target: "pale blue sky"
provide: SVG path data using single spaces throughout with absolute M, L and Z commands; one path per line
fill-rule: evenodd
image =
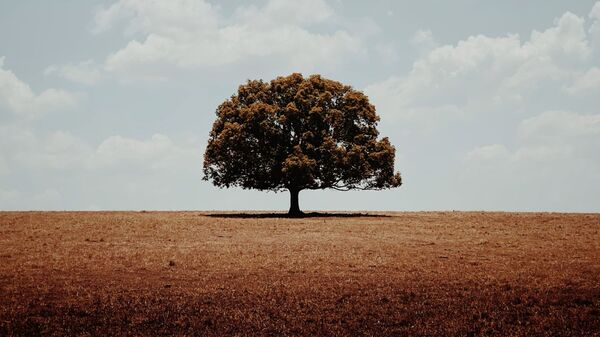
M 372 1 L 278 0 L 249 2 L 188 0 L 40 1 L 0 1 L 0 209 L 247 209 L 286 210 L 289 195 L 232 189 L 222 191 L 201 180 L 202 156 L 217 105 L 233 93 L 239 84 L 250 78 L 267 80 L 293 72 L 316 73 L 349 84 L 368 94 L 381 117 L 380 130 L 397 147 L 397 168 L 403 173 L 404 186 L 390 191 L 349 192 L 313 191 L 300 193 L 302 209 L 337 210 L 449 210 L 600 211 L 600 1 Z

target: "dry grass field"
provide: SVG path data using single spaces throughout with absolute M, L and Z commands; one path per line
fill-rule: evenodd
M 355 214 L 332 214 L 299 219 L 289 219 L 270 216 L 192 212 L 1 212 L 0 217 L 0 335 L 212 335 L 267 336 L 272 335 L 383 336 L 387 335 L 442 336 L 508 335 L 513 336 L 600 336 L 600 214 L 438 212 Z

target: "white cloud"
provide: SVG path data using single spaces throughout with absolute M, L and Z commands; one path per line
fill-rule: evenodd
M 514 209 L 563 210 L 591 211 L 597 208 L 597 201 L 593 197 L 600 189 L 600 159 L 597 155 L 600 151 L 600 115 L 586 115 L 565 111 L 548 111 L 534 117 L 526 119 L 519 124 L 517 143 L 512 150 L 500 144 L 482 146 L 472 150 L 465 155 L 464 166 L 457 180 L 462 189 L 463 194 L 480 194 L 478 199 L 470 201 L 474 205 L 479 204 L 481 208 L 492 209 L 497 208 L 499 203 Z
M 393 46 L 389 44 L 383 43 L 378 43 L 374 48 L 375 51 L 377 56 L 384 62 L 388 64 L 396 61 L 398 57 L 398 53 L 396 48 Z
M 101 33 L 110 29 L 123 21 L 128 22 L 124 32 L 129 35 L 139 33 L 180 34 L 188 32 L 199 32 L 209 29 L 216 29 L 219 19 L 217 10 L 208 2 L 201 0 L 144 1 L 134 0 L 119 0 L 106 8 L 100 9 L 95 13 L 93 32 Z
M 172 146 L 171 140 L 167 137 L 161 134 L 154 134 L 149 141 L 144 141 L 122 137 L 123 136 L 112 136 L 103 141 L 99 146 L 96 153 L 101 157 L 112 163 L 116 161 L 129 160 L 135 160 L 151 158 L 167 153 Z
M 44 135 L 37 135 L 26 126 L 0 126 L 0 180 L 2 184 L 0 191 L 0 209 L 64 209 L 66 200 L 77 207 L 84 207 L 92 201 L 96 204 L 111 205 L 104 207 L 113 208 L 133 207 L 130 205 L 153 205 L 160 208 L 174 207 L 169 198 L 174 193 L 171 189 L 189 186 L 190 181 L 201 182 L 202 148 L 196 139 L 185 139 L 176 141 L 163 134 L 156 134 L 146 140 L 119 136 L 110 136 L 95 146 L 67 132 L 59 131 Z M 128 198 L 136 198 L 131 202 L 122 204 L 124 195 Z M 80 200 L 84 194 L 90 201 Z M 32 184 L 19 184 L 23 181 L 30 181 Z
M 465 156 L 465 167 L 466 171 L 469 176 L 476 172 L 485 176 L 489 176 L 488 171 L 506 171 L 506 174 L 516 176 L 525 173 L 535 172 L 542 165 L 547 167 L 557 160 L 568 160 L 573 154 L 573 149 L 569 146 L 558 144 L 551 145 L 543 144 L 526 144 L 519 147 L 512 151 L 505 146 L 500 144 L 492 144 L 478 147 L 468 152 Z M 562 168 L 555 166 L 554 170 L 560 171 Z
M 478 147 L 470 151 L 466 155 L 466 160 L 470 162 L 485 163 L 492 161 L 501 160 L 505 160 L 510 157 L 510 153 L 504 145 L 498 144 L 487 145 Z
M 365 90 L 377 107 L 379 112 L 386 118 L 400 120 L 421 120 L 425 122 L 435 121 L 438 116 L 432 111 L 439 111 L 439 107 L 459 107 L 463 108 L 469 105 L 470 101 L 492 99 L 499 86 L 499 81 L 506 77 L 507 68 L 514 68 L 518 57 L 515 53 L 521 47 L 517 36 L 512 36 L 501 38 L 491 38 L 483 36 L 476 36 L 460 42 L 455 46 L 446 45 L 436 48 L 416 61 L 408 75 L 404 76 L 394 76 L 385 81 L 368 86 Z
M 16 152 L 20 151 L 21 149 L 34 147 L 36 145 L 36 138 L 33 132 L 29 129 L 20 126 L 12 125 L 0 125 L 0 147 L 4 150 L 8 150 L 12 149 Z M 4 155 L 8 153 L 8 151 L 3 151 Z
M 22 169 L 33 171 L 44 171 L 48 170 L 59 171 L 80 170 L 92 172 L 106 170 L 118 170 L 134 174 L 140 172 L 151 170 L 158 171 L 167 169 L 184 170 L 191 165 L 201 167 L 201 146 L 194 140 L 175 142 L 167 136 L 157 133 L 147 140 L 142 140 L 118 136 L 110 136 L 103 141 L 95 148 L 83 140 L 67 132 L 57 131 L 44 136 L 37 136 L 30 128 L 14 126 L 0 126 L 0 149 L 3 156 L 0 161 L 0 165 L 4 163 L 4 170 L 10 170 L 14 171 Z
M 537 142 L 546 144 L 550 143 L 557 144 L 568 144 L 578 138 L 600 136 L 600 114 L 584 115 L 566 111 L 547 111 L 537 116 L 523 120 L 520 124 L 518 130 L 520 138 L 530 142 Z
M 33 147 L 28 147 L 22 152 L 16 154 L 13 160 L 17 163 L 32 170 L 46 169 L 53 170 L 69 170 L 81 168 L 82 164 L 89 152 L 89 146 L 79 139 L 68 133 L 63 131 L 56 131 L 41 139 L 36 138 Z
M 589 14 L 589 17 L 595 19 L 600 19 L 600 1 L 599 1 L 597 2 L 596 2 Z
M 588 30 L 590 36 L 591 44 L 596 50 L 595 55 L 597 58 L 600 54 L 600 1 L 597 1 L 589 14 L 589 18 L 590 18 L 592 22 Z
M 125 78 L 152 80 L 165 79 L 160 73 L 163 66 L 190 69 L 225 65 L 256 60 L 264 61 L 265 56 L 283 62 L 301 71 L 311 71 L 324 65 L 337 65 L 353 54 L 361 55 L 365 54 L 359 37 L 343 29 L 314 31 L 314 25 L 335 26 L 334 11 L 324 0 L 312 0 L 305 2 L 286 0 L 269 0 L 263 7 L 249 6 L 239 6 L 231 17 L 222 17 L 218 8 L 203 0 L 150 1 L 120 0 L 97 11 L 94 20 L 93 32 L 100 33 L 124 25 L 124 35 L 135 37 L 122 48 L 109 54 L 99 68 L 103 71 Z M 83 64 L 51 67 L 48 72 L 55 72 L 66 78 L 79 82 L 92 83 L 99 79 L 98 68 Z
M 201 167 L 201 148 L 189 143 L 177 144 L 168 137 L 161 134 L 155 134 L 148 140 L 141 140 L 117 136 L 112 136 L 103 141 L 98 147 L 89 163 L 94 169 L 105 168 L 120 168 L 150 170 L 163 170 L 167 169 L 186 170 L 190 167 Z
M 253 6 L 237 8 L 234 17 L 238 21 L 257 26 L 265 26 L 277 28 L 279 26 L 292 24 L 297 25 L 302 25 L 314 23 L 319 23 L 332 18 L 334 15 L 332 8 L 323 0 L 292 1 L 286 0 L 270 0 L 264 7 L 260 8 Z
M 586 38 L 586 34 L 584 26 L 584 19 L 572 13 L 568 12 L 555 21 L 555 26 L 548 29 L 543 32 L 533 31 L 529 42 L 524 45 L 525 52 L 531 55 L 542 56 L 549 56 L 559 62 L 565 60 L 571 63 L 571 58 L 578 59 L 582 59 L 588 57 L 590 53 L 590 47 Z
M 28 119 L 33 118 L 45 112 L 60 109 L 68 109 L 74 107 L 78 100 L 76 94 L 60 89 L 48 89 L 38 94 L 34 93 L 28 84 L 22 81 L 11 71 L 4 68 L 4 63 L 5 57 L 0 57 L 0 106 L 3 105 L 12 112 L 20 116 Z
M 569 12 L 562 15 L 546 30 L 532 32 L 527 39 L 515 34 L 497 37 L 478 35 L 468 37 L 453 44 L 436 46 L 418 57 L 408 73 L 394 75 L 383 81 L 368 86 L 365 90 L 390 130 L 394 142 L 412 163 L 405 172 L 413 184 L 405 186 L 406 193 L 458 191 L 438 203 L 464 209 L 595 210 L 598 205 L 584 196 L 600 192 L 600 116 L 597 108 L 600 103 L 600 62 L 598 44 L 594 44 L 590 27 L 598 24 L 600 1 L 593 9 L 590 21 Z M 427 30 L 416 33 L 413 43 L 416 47 L 436 40 Z
M 586 72 L 576 77 L 573 83 L 565 88 L 568 93 L 572 95 L 582 95 L 587 93 L 596 95 L 600 95 L 600 68 L 596 67 L 592 67 Z
M 411 43 L 421 54 L 425 54 L 429 52 L 438 46 L 438 44 L 435 40 L 431 31 L 432 30 L 418 30 L 411 39 Z
M 101 80 L 103 76 L 101 68 L 92 60 L 88 60 L 77 64 L 69 64 L 60 66 L 54 65 L 47 67 L 44 73 L 47 75 L 55 74 L 70 81 L 83 84 L 90 85 L 94 84 Z
M 503 105 L 510 108 L 510 104 L 516 104 L 545 93 L 563 90 L 566 82 L 589 64 L 591 51 L 584 28 L 584 20 L 568 12 L 555 21 L 556 25 L 542 32 L 533 31 L 529 40 L 522 42 L 518 35 L 510 35 L 503 37 L 472 36 L 453 45 L 446 45 L 435 48 L 414 62 L 412 69 L 407 76 L 394 76 L 382 82 L 368 86 L 365 91 L 369 94 L 381 114 L 388 118 L 405 121 L 412 120 L 420 120 L 429 123 L 439 123 L 439 116 L 435 113 L 442 107 L 456 107 L 448 111 L 463 111 L 457 115 L 481 113 L 495 109 Z M 417 35 L 419 41 L 433 41 L 432 36 L 426 31 L 421 31 Z
M 231 26 L 219 30 L 209 35 L 182 35 L 166 36 L 158 34 L 149 34 L 143 42 L 135 40 L 129 42 L 127 46 L 107 57 L 105 67 L 109 72 L 126 72 L 133 68 L 155 63 L 164 63 L 183 68 L 191 68 L 203 66 L 218 66 L 236 62 L 248 57 L 263 57 L 272 55 L 286 57 L 292 65 L 313 67 L 318 61 L 329 62 L 337 62 L 337 57 L 343 52 L 350 52 L 358 50 L 358 44 L 349 34 L 343 31 L 338 31 L 330 35 L 323 35 L 313 34 L 301 28 L 293 26 L 282 27 L 278 29 L 260 32 L 255 32 L 243 26 Z
M 165 1 L 111 0 L 94 13 L 93 33 L 119 36 L 96 37 L 101 43 L 122 43 L 91 60 L 47 67 L 46 74 L 91 86 L 106 79 L 131 80 L 176 78 L 184 89 L 199 77 L 230 72 L 238 77 L 272 70 L 273 74 L 291 70 L 328 72 L 357 82 L 396 69 L 405 69 L 406 46 L 421 51 L 409 72 L 394 73 L 386 80 L 369 86 L 366 91 L 382 116 L 381 133 L 391 137 L 398 150 L 398 167 L 406 177 L 405 187 L 392 191 L 385 207 L 474 208 L 486 194 L 496 197 L 491 208 L 578 210 L 578 202 L 595 211 L 599 206 L 584 202 L 600 190 L 598 114 L 599 99 L 600 1 L 585 18 L 567 12 L 543 29 L 530 34 L 493 36 L 473 35 L 450 44 L 426 29 L 417 31 L 411 41 L 384 44 L 395 28 L 418 29 L 414 24 L 399 26 L 389 20 L 391 30 L 380 30 L 375 19 L 339 18 L 336 8 L 351 14 L 353 5 L 315 0 L 303 2 L 265 0 L 254 6 L 247 3 L 223 10 L 216 1 L 186 0 Z M 36 199 L 41 204 L 62 201 L 79 208 L 91 205 L 107 208 L 153 205 L 158 208 L 184 204 L 189 207 L 223 207 L 217 203 L 205 203 L 214 198 L 215 190 L 192 202 L 193 192 L 176 200 L 171 192 L 197 190 L 204 144 L 159 134 L 145 136 L 115 135 L 93 144 L 76 136 L 85 132 L 85 120 L 53 121 L 35 130 L 31 124 L 0 125 L 0 199 L 18 207 L 32 207 L 28 201 Z M 57 89 L 43 90 L 15 75 L 0 62 L 0 112 L 8 111 L 29 118 L 49 110 L 68 108 L 72 93 Z M 187 91 L 174 91 L 155 102 L 183 113 L 197 101 L 187 99 Z M 113 104 L 125 104 L 152 91 L 123 92 Z M 114 89 L 93 90 L 96 103 L 115 93 Z M 204 94 L 208 97 L 227 96 L 230 90 L 214 87 Z M 359 67 L 336 69 L 336 64 L 351 64 L 361 58 Z M 114 119 L 114 113 L 99 117 L 106 124 Z M 202 95 L 197 104 L 213 104 Z M 62 131 L 50 132 L 60 121 Z M 247 203 L 241 200 L 234 207 L 246 207 Z M 486 32 L 502 27 L 491 25 Z M 238 192 L 221 195 L 227 199 Z M 195 114 L 195 121 L 206 119 Z
M 98 65 L 92 59 L 77 64 L 53 65 L 46 69 L 46 74 L 55 74 L 72 81 L 85 84 L 94 84 L 108 74 L 113 74 L 125 81 L 136 80 L 161 81 L 165 79 L 165 66 L 186 69 L 218 66 L 255 60 L 264 61 L 264 57 L 273 57 L 301 70 L 310 70 L 321 64 L 336 65 L 346 58 L 340 57 L 349 53 L 364 54 L 360 39 L 343 29 L 327 32 L 313 32 L 306 27 L 321 23 L 331 25 L 334 10 L 323 0 L 312 0 L 305 2 L 270 0 L 263 7 L 249 6 L 239 6 L 230 18 L 220 16 L 219 8 L 203 0 L 150 1 L 119 0 L 107 7 L 98 9 L 95 15 L 92 31 L 97 34 L 121 27 L 125 35 L 134 37 L 124 47 L 111 53 Z
M 66 132 L 60 131 L 55 132 L 43 137 L 39 137 L 30 128 L 14 125 L 9 125 L 5 126 L 0 126 L 0 148 L 6 159 L 7 165 L 12 166 L 11 170 L 17 173 L 20 169 L 37 170 L 67 170 L 80 167 L 89 152 L 88 146 L 79 139 Z

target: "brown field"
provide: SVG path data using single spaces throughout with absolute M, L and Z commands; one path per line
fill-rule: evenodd
M 322 335 L 335 336 L 350 335 L 471 336 L 475 335 L 548 336 L 600 336 L 600 214 L 438 212 L 357 214 L 336 214 L 299 219 L 186 212 L 0 212 L 0 335 Z

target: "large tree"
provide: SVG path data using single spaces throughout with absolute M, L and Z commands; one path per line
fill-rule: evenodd
M 395 149 L 387 138 L 378 139 L 377 123 L 379 119 L 367 96 L 349 86 L 315 75 L 305 78 L 301 74 L 295 73 L 285 77 L 279 77 L 268 83 L 261 80 L 250 80 L 238 88 L 238 92 L 219 106 L 216 111 L 217 118 L 213 125 L 204 157 L 204 180 L 212 180 L 215 186 L 224 187 L 237 186 L 247 189 L 279 191 L 289 190 L 291 197 L 289 216 L 301 216 L 298 200 L 299 191 L 307 189 L 364 190 L 393 188 L 401 185 L 400 172 L 394 172 Z

